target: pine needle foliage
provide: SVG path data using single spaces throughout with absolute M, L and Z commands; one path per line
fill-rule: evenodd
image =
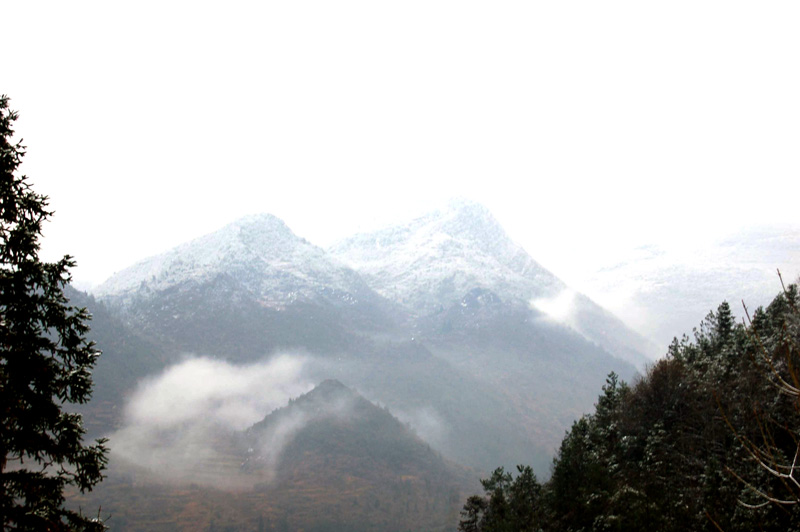
M 536 525 L 551 532 L 613 531 L 617 532 L 682 531 L 732 532 L 800 530 L 800 348 L 800 290 L 791 284 L 766 308 L 760 308 L 738 325 L 726 301 L 708 315 L 695 332 L 693 340 L 686 336 L 670 345 L 666 356 L 655 363 L 630 387 L 611 374 L 592 412 L 577 420 L 564 438 L 553 463 L 551 478 L 541 486 L 536 503 L 527 506 L 537 511 Z M 472 496 L 462 512 L 461 530 L 479 531 L 515 529 L 506 513 L 492 510 L 490 503 L 506 499 Z M 508 483 L 511 477 L 496 477 Z
M 84 429 L 81 416 L 68 410 L 69 405 L 86 403 L 90 398 L 92 387 L 91 371 L 99 355 L 92 342 L 87 341 L 89 315 L 86 310 L 71 307 L 63 292 L 71 278 L 68 270 L 76 265 L 69 255 L 54 263 L 41 262 L 39 255 L 43 224 L 53 214 L 48 209 L 48 198 L 35 192 L 26 178 L 17 172 L 26 148 L 20 142 L 12 143 L 13 126 L 18 114 L 10 110 L 8 97 L 0 96 L 0 416 L 0 519 L 3 530 L 59 531 L 76 530 L 105 530 L 102 521 L 65 508 L 65 489 L 71 486 L 83 492 L 100 482 L 107 462 L 105 440 L 98 440 L 92 445 L 83 444 Z

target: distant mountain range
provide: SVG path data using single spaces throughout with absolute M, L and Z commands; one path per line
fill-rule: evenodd
M 251 302 L 266 308 L 284 311 L 295 305 L 312 304 L 335 308 L 348 319 L 370 328 L 391 326 L 390 321 L 433 316 L 455 303 L 474 288 L 492 290 L 506 303 L 523 307 L 569 294 L 569 310 L 560 320 L 617 357 L 642 367 L 657 348 L 582 294 L 573 294 L 561 280 L 534 261 L 521 247 L 512 242 L 488 210 L 476 203 L 454 202 L 447 207 L 402 225 L 369 234 L 360 234 L 337 244 L 326 252 L 293 234 L 283 222 L 269 214 L 246 217 L 206 236 L 139 263 L 115 275 L 92 291 L 96 297 L 131 314 L 157 312 L 163 321 L 181 320 L 182 313 L 164 314 L 168 307 L 147 310 L 153 298 L 201 297 L 191 292 L 201 287 L 213 287 L 221 296 Z M 409 314 L 403 317 L 398 307 Z
M 769 304 L 782 289 L 776 271 L 780 270 L 787 285 L 800 279 L 800 224 L 766 226 L 755 223 L 750 228 L 733 230 L 725 237 L 710 238 L 705 244 L 688 249 L 678 246 L 672 248 L 653 245 L 639 247 L 615 262 L 597 270 L 586 280 L 599 300 L 615 302 L 613 308 L 629 323 L 664 346 L 674 338 L 692 334 L 692 330 L 709 311 L 715 310 L 721 301 L 727 300 L 737 318 L 743 318 L 742 301 L 752 310 L 759 306 Z
M 205 356 L 235 365 L 250 364 L 286 353 L 303 357 L 303 380 L 327 384 L 291 406 L 328 404 L 328 394 L 354 387 L 369 400 L 385 406 L 435 451 L 405 465 L 414 469 L 433 468 L 435 455 L 485 473 L 500 465 L 532 464 L 540 476 L 548 476 L 552 454 L 574 419 L 590 410 L 608 373 L 614 370 L 628 381 L 647 360 L 651 345 L 622 322 L 584 296 L 575 293 L 510 240 L 488 210 L 474 203 L 457 203 L 401 226 L 344 240 L 326 251 L 296 236 L 283 222 L 271 215 L 250 216 L 164 254 L 139 263 L 111 278 L 88 295 L 75 292 L 72 300 L 88 307 L 95 317 L 91 335 L 105 352 L 97 366 L 95 399 L 85 410 L 94 433 L 111 432 L 124 424 L 125 402 L 143 379 L 152 380 L 189 355 Z M 326 465 L 318 450 L 302 445 L 335 445 L 351 458 L 337 464 L 354 468 L 373 451 L 340 440 L 326 441 L 325 432 L 362 426 L 361 446 L 387 437 L 406 450 L 421 446 L 386 420 L 375 433 L 370 409 L 357 399 L 363 419 L 346 423 L 328 416 L 318 422 L 319 432 L 303 433 L 281 452 L 276 464 L 294 455 L 298 461 L 287 470 L 276 465 L 277 478 L 309 476 L 308 464 Z M 285 415 L 278 411 L 252 430 L 269 430 Z M 566 296 L 566 312 L 546 312 L 549 302 Z M 242 461 L 257 469 L 265 460 L 255 453 Z M 314 493 L 324 499 L 335 486 L 312 480 L 325 487 Z

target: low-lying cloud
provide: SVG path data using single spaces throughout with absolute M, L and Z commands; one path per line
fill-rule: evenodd
M 329 418 L 347 419 L 354 415 L 354 400 L 352 396 L 345 395 L 334 398 L 327 397 L 323 403 L 319 401 L 286 411 L 277 419 L 272 418 L 272 423 L 265 427 L 259 427 L 251 439 L 252 447 L 248 449 L 248 455 L 245 465 L 245 470 L 259 473 L 262 480 L 269 482 L 273 479 L 278 468 L 285 447 L 294 439 L 295 435 L 310 423 Z
M 420 408 L 404 411 L 403 410 L 392 412 L 400 421 L 406 424 L 423 440 L 435 448 L 439 449 L 446 448 L 450 432 L 444 420 L 435 408 L 429 406 L 425 406 Z
M 530 301 L 530 305 L 535 309 L 543 313 L 550 318 L 563 324 L 572 325 L 574 314 L 575 301 L 576 293 L 570 289 L 564 289 L 556 295 L 552 297 L 535 299 Z
M 260 363 L 245 365 L 236 365 L 208 358 L 190 358 L 167 369 L 161 374 L 142 383 L 131 398 L 125 409 L 123 427 L 109 437 L 113 460 L 144 470 L 158 479 L 177 482 L 211 483 L 222 487 L 221 478 L 233 483 L 231 475 L 237 471 L 236 454 L 231 447 L 231 433 L 243 430 L 262 419 L 273 410 L 286 404 L 290 398 L 296 397 L 310 390 L 313 385 L 302 376 L 307 359 L 297 356 L 281 355 Z

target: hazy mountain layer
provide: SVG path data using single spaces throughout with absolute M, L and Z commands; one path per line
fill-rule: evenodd
M 500 394 L 504 402 L 510 405 L 526 437 L 553 451 L 564 436 L 561 427 L 569 424 L 583 413 L 584 406 L 593 402 L 602 383 L 600 377 L 613 369 L 629 381 L 634 377 L 634 369 L 595 345 L 587 342 L 584 337 L 572 329 L 563 326 L 546 315 L 524 306 L 503 303 L 499 297 L 491 291 L 475 289 L 444 311 L 419 320 L 418 336 L 435 356 L 446 361 L 463 373 L 474 376 L 488 388 Z M 534 459 L 529 460 L 543 475 L 549 469 Z M 568 390 L 565 383 L 573 384 Z
M 616 262 L 596 271 L 587 282 L 593 286 L 598 298 L 609 301 L 628 322 L 666 346 L 673 338 L 686 334 L 690 336 L 699 319 L 715 309 L 721 300 L 728 300 L 735 315 L 743 319 L 742 300 L 752 310 L 759 306 L 766 306 L 781 288 L 776 270 L 780 269 L 787 285 L 800 279 L 800 225 L 764 226 L 755 223 L 749 229 L 733 231 L 726 237 L 710 239 L 702 246 L 697 245 L 690 249 L 677 245 L 672 247 L 644 246 L 632 251 L 628 256 L 617 257 Z

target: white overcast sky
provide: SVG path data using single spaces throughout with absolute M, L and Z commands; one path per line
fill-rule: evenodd
M 56 213 L 47 230 L 43 253 L 51 259 L 67 252 L 78 258 L 77 281 L 95 283 L 130 264 L 251 213 L 270 212 L 284 219 L 296 233 L 319 245 L 438 205 L 454 195 L 483 202 L 533 257 L 578 288 L 592 272 L 638 244 L 695 245 L 736 225 L 798 222 L 800 146 L 800 2 L 609 1 L 507 2 L 440 1 L 104 2 L 3 1 L 0 12 L 0 92 L 8 94 L 20 116 L 16 129 L 29 149 L 22 168 L 38 191 L 49 195 Z

